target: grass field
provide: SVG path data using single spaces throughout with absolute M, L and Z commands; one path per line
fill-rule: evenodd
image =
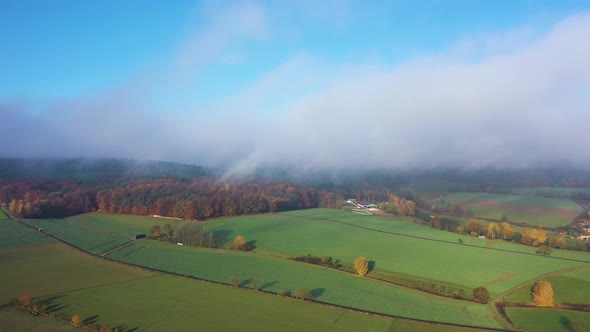
M 2 270 L 0 274 L 0 284 L 4 286 L 0 288 L 0 304 L 8 303 L 11 298 L 20 296 L 24 293 L 30 293 L 33 297 L 76 289 L 90 287 L 128 280 L 142 278 L 153 275 L 153 273 L 92 257 L 62 244 L 52 244 L 50 245 L 40 245 L 7 249 L 0 249 L 0 259 Z
M 590 304 L 590 297 L 587 295 L 590 294 L 590 282 L 586 280 L 576 278 L 566 275 L 558 275 L 543 279 L 551 283 L 554 293 L 554 299 L 555 303 Z M 515 302 L 532 302 L 531 295 L 531 287 L 525 287 L 513 293 L 506 297 L 506 301 Z
M 126 331 L 134 330 L 151 331 L 172 330 L 176 331 L 215 330 L 299 331 L 303 330 L 318 331 L 388 331 L 392 329 L 400 331 L 474 331 L 478 330 L 367 315 L 347 310 L 293 300 L 247 290 L 165 275 L 159 276 L 147 271 L 107 261 L 87 255 L 62 244 L 24 246 L 25 242 L 18 248 L 0 249 L 0 260 L 2 264 L 0 304 L 24 293 L 29 293 L 49 304 L 52 312 L 68 318 L 75 313 L 87 323 L 113 326 L 124 326 Z M 0 331 L 23 331 L 28 330 L 59 331 L 79 331 L 67 324 L 43 317 L 35 317 L 11 307 L 0 310 Z M 289 261 L 280 260 L 295 266 L 330 272 L 355 279 L 360 284 L 368 281 L 339 272 Z M 476 319 L 482 319 L 478 312 L 485 316 L 489 315 L 483 305 L 472 305 L 475 309 L 465 307 L 462 312 L 473 314 Z M 314 289 L 314 293 L 320 297 L 329 292 L 324 289 Z M 212 260 L 210 265 L 203 265 L 208 269 L 216 269 L 217 260 Z M 400 294 L 388 292 L 390 301 Z M 352 292 L 352 296 L 370 296 L 359 292 Z M 154 241 L 148 241 L 157 245 L 165 245 Z M 233 253 L 239 255 L 249 256 L 243 253 Z M 261 269 L 265 266 L 254 266 Z
M 287 260 L 283 258 L 249 253 L 221 250 L 186 247 L 146 240 L 133 246 L 124 248 L 111 255 L 114 259 L 196 277 L 227 283 L 230 277 L 235 276 L 242 280 L 245 287 L 249 287 L 249 280 L 255 279 L 263 290 L 278 292 L 283 290 L 292 292 L 299 287 L 311 288 L 315 300 L 377 312 L 413 318 L 471 325 L 497 327 L 497 324 L 484 305 L 439 297 L 405 288 L 395 286 L 327 268 Z
M 375 268 L 403 274 L 458 284 L 471 288 L 486 285 L 491 292 L 501 292 L 542 274 L 576 265 L 582 263 L 557 260 L 535 255 L 526 255 L 465 246 L 457 244 L 458 235 L 450 233 L 423 228 L 424 233 L 436 232 L 448 240 L 449 235 L 454 236 L 452 242 L 442 242 L 418 239 L 354 227 L 336 222 L 317 219 L 319 215 L 350 223 L 354 218 L 368 227 L 372 226 L 374 217 L 356 215 L 342 211 L 323 209 L 315 209 L 270 215 L 252 216 L 225 219 L 206 223 L 206 228 L 216 233 L 223 234 L 227 240 L 241 234 L 248 240 L 256 240 L 256 252 L 297 255 L 308 253 L 317 256 L 329 255 L 351 264 L 356 257 L 363 256 L 376 262 Z M 399 229 L 407 227 L 409 234 L 416 234 L 421 226 L 405 223 Z M 486 241 L 464 237 L 469 241 Z M 532 253 L 530 247 L 523 247 Z
M 56 241 L 48 237 L 44 236 L 40 233 L 15 221 L 5 219 L 0 221 L 0 249 L 12 248 L 31 245 L 53 243 Z
M 454 204 L 460 204 L 466 209 L 472 209 L 474 216 L 500 220 L 504 214 L 510 221 L 524 223 L 534 226 L 540 224 L 549 227 L 555 227 L 569 224 L 578 215 L 585 210 L 573 201 L 566 199 L 512 195 L 500 194 L 472 193 L 454 193 L 447 196 L 447 200 Z
M 560 310 L 556 309 L 534 308 L 512 308 L 510 307 L 505 310 L 517 328 L 524 331 L 539 332 L 557 332 L 586 331 L 590 331 L 590 313 L 586 312 Z
M 558 195 L 569 195 L 572 193 L 590 193 L 590 188 L 577 188 L 555 187 L 514 187 L 511 191 L 515 194 L 525 196 L 537 196 L 537 192 L 541 192 Z
M 0 332 L 7 332 L 37 331 L 52 332 L 84 332 L 85 330 L 71 326 L 73 325 L 50 318 L 41 316 L 34 316 L 27 312 L 18 309 L 14 307 L 7 307 L 0 309 Z
M 178 222 L 174 220 L 166 220 L 149 217 L 134 216 L 128 215 L 117 215 L 95 214 L 86 214 L 58 220 L 26 220 L 27 223 L 37 228 L 41 228 L 46 232 L 70 243 L 76 246 L 97 254 L 104 253 L 121 246 L 133 242 L 129 238 L 130 235 L 149 233 L 150 227 L 157 224 L 162 226 L 168 223 L 173 225 Z
M 473 330 L 366 315 L 347 310 L 268 295 L 247 290 L 240 290 L 228 287 L 171 276 L 160 276 L 151 278 L 71 292 L 63 295 L 48 297 L 46 303 L 64 308 L 57 312 L 67 317 L 77 314 L 83 319 L 111 327 L 124 325 L 127 329 L 137 328 L 142 331 L 193 331 L 197 330 L 208 331 L 252 330 L 265 331 L 387 331 L 393 328 L 403 328 L 403 331 L 473 331 Z
M 9 220 L 8 216 L 6 214 L 2 208 L 0 208 L 0 220 Z

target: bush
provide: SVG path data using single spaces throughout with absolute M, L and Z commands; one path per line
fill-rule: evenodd
M 289 291 L 283 290 L 280 291 L 276 294 L 281 297 L 286 297 L 290 295 Z
M 312 297 L 312 293 L 311 292 L 308 288 L 302 287 L 295 289 L 295 297 L 303 300 L 308 299 Z
M 230 277 L 229 280 L 230 284 L 234 286 L 234 287 L 238 287 L 239 289 L 241 281 L 240 278 L 236 277 Z
M 473 294 L 474 298 L 483 303 L 487 303 L 489 301 L 490 297 L 490 295 L 486 288 L 482 287 L 478 287 L 473 290 Z

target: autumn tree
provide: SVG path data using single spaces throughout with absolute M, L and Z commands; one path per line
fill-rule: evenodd
M 487 228 L 487 232 L 486 237 L 490 238 L 491 239 L 495 239 L 499 236 L 500 230 L 500 226 L 496 223 L 492 222 L 488 224 Z
M 161 227 L 158 225 L 153 225 L 150 230 L 149 235 L 150 237 L 155 238 L 159 238 L 161 234 Z
M 548 243 L 550 247 L 557 248 L 563 248 L 565 244 L 565 237 L 561 235 L 559 236 L 553 236 L 548 239 Z
M 75 316 L 72 316 L 71 320 L 72 324 L 76 325 L 77 326 L 81 326 L 82 322 L 81 318 L 77 315 L 73 315 Z
M 554 296 L 552 287 L 550 283 L 545 281 L 537 281 L 534 285 L 532 289 L 532 298 L 535 305 L 545 307 L 549 307 L 553 306 L 554 302 L 553 296 Z
M 369 269 L 368 263 L 365 257 L 359 257 L 354 260 L 354 266 L 356 271 L 360 276 L 364 276 L 368 273 Z
M 457 233 L 462 234 L 463 234 L 465 230 L 465 226 L 461 225 L 456 228 L 457 232 Z
M 246 241 L 245 237 L 243 236 L 237 236 L 231 246 L 231 249 L 236 250 L 248 251 L 252 248 L 251 247 Z
M 500 226 L 500 235 L 502 239 L 506 240 L 510 240 L 514 236 L 514 232 L 511 228 L 510 224 L 506 222 L 503 222 Z
M 177 242 L 187 245 L 202 247 L 213 247 L 212 238 L 212 234 L 208 232 L 203 229 L 202 225 L 195 221 L 184 221 L 174 230 L 173 235 L 173 239 Z
M 296 298 L 304 300 L 312 297 L 312 293 L 310 289 L 303 287 L 301 287 L 296 289 L 294 294 Z
M 475 236 L 479 235 L 482 227 L 483 226 L 476 221 L 477 220 L 472 219 L 465 225 L 465 229 L 471 233 L 475 233 L 477 235 Z
M 542 245 L 544 246 L 541 246 L 537 249 L 536 253 L 541 254 L 544 256 L 546 256 L 551 255 L 551 254 L 553 250 L 550 246 L 546 245 Z
M 165 236 L 172 237 L 173 235 L 173 229 L 171 225 L 169 224 L 165 224 L 163 228 Z
M 473 294 L 474 298 L 483 303 L 488 303 L 486 302 L 490 299 L 490 295 L 489 293 L 485 287 L 478 287 L 473 290 Z

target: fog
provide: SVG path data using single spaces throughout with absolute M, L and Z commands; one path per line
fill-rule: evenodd
M 590 163 L 590 151 L 587 147 L 586 127 L 590 122 L 590 13 L 567 17 L 541 33 L 521 36 L 517 29 L 471 40 L 459 40 L 442 52 L 423 55 L 394 64 L 379 60 L 356 63 L 333 63 L 313 54 L 297 54 L 216 104 L 210 105 L 175 100 L 161 110 L 153 106 L 155 100 L 174 100 L 174 91 L 188 91 L 186 80 L 223 55 L 223 50 L 232 43 L 264 37 L 269 20 L 259 8 L 248 8 L 219 16 L 206 31 L 198 31 L 174 52 L 171 60 L 131 78 L 125 83 L 94 94 L 43 103 L 41 109 L 31 100 L 0 100 L 0 115 L 3 125 L 0 131 L 0 155 L 15 157 L 115 157 L 173 161 L 227 168 L 230 174 L 247 173 L 261 167 L 294 167 L 300 170 L 371 168 L 403 169 L 441 167 L 473 168 L 494 167 L 531 167 L 565 165 L 582 166 Z M 224 29 L 222 22 L 239 20 L 238 29 Z M 202 55 L 198 59 L 189 55 L 197 51 Z M 211 34 L 220 37 L 209 43 Z

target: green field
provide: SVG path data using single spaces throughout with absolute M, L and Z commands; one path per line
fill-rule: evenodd
M 471 209 L 474 215 L 478 217 L 501 220 L 503 215 L 513 222 L 525 223 L 534 226 L 540 224 L 549 227 L 554 227 L 566 225 L 572 222 L 575 217 L 585 210 L 574 202 L 570 200 L 566 199 L 526 196 L 499 194 L 473 193 L 452 193 L 445 198 L 453 204 L 458 204 L 462 205 L 464 209 Z
M 39 331 L 48 332 L 84 332 L 85 330 L 74 327 L 68 323 L 42 316 L 34 316 L 27 312 L 18 309 L 14 307 L 5 307 L 0 309 L 0 331 L 5 332 Z
M 157 224 L 162 226 L 168 223 L 174 226 L 177 221 L 173 220 L 166 220 L 149 217 L 134 216 L 128 215 L 110 215 L 93 213 L 57 220 L 26 220 L 27 223 L 37 228 L 41 228 L 46 232 L 70 243 L 78 247 L 97 254 L 105 253 L 111 250 L 132 242 L 128 236 L 132 235 L 149 233 L 150 227 Z
M 590 282 L 586 280 L 575 278 L 565 274 L 550 277 L 542 280 L 548 281 L 552 286 L 554 293 L 554 303 L 590 304 L 590 297 L 587 295 L 590 294 Z M 531 297 L 531 289 L 532 285 L 529 287 L 522 288 L 506 297 L 505 296 L 506 301 L 513 302 L 532 302 Z M 574 272 L 580 272 L 585 270 L 587 275 L 589 268 L 581 270 L 577 270 Z
M 113 326 L 124 326 L 128 329 L 137 328 L 142 331 L 160 331 L 164 330 L 183 331 L 218 331 L 241 330 L 272 331 L 385 331 L 392 329 L 407 331 L 475 331 L 470 329 L 459 328 L 367 315 L 347 310 L 278 297 L 243 289 L 239 289 L 172 276 L 160 276 L 156 277 L 70 292 L 63 295 L 48 297 L 46 303 L 64 308 L 57 312 L 67 317 L 77 314 L 83 319 L 92 320 L 101 325 Z
M 341 210 L 311 209 L 290 212 L 217 219 L 202 224 L 207 230 L 213 232 L 220 249 L 197 248 L 146 239 L 134 241 L 128 239 L 128 234 L 145 233 L 154 224 L 162 225 L 170 221 L 144 217 L 118 216 L 99 214 L 82 215 L 61 220 L 27 221 L 32 225 L 71 243 L 79 243 L 85 249 L 102 254 L 113 246 L 113 240 L 119 239 L 128 245 L 108 254 L 110 258 L 147 267 L 224 283 L 228 283 L 231 276 L 241 278 L 243 287 L 251 287 L 254 279 L 262 290 L 274 292 L 285 291 L 292 292 L 299 287 L 306 287 L 312 290 L 314 300 L 404 317 L 485 327 L 502 327 L 493 316 L 489 306 L 437 296 L 332 269 L 292 261 L 286 258 L 308 253 L 315 256 L 331 256 L 349 267 L 357 256 L 364 256 L 375 263 L 374 270 L 369 276 L 392 281 L 406 280 L 408 285 L 417 286 L 440 282 L 447 290 L 462 288 L 468 295 L 474 287 L 484 286 L 493 294 L 499 294 L 543 275 L 580 266 L 590 266 L 590 255 L 586 253 L 556 250 L 550 258 L 533 254 L 534 248 L 498 240 L 484 240 L 437 230 L 415 223 L 411 218 L 392 218 L 360 215 Z M 550 276 L 557 279 L 556 289 L 564 288 L 563 297 L 577 302 L 580 296 L 571 292 L 576 286 L 585 289 L 584 280 L 568 274 L 568 276 Z M 256 246 L 252 252 L 235 252 L 227 249 L 238 234 L 244 236 Z M 70 292 L 63 298 L 79 307 L 74 293 Z M 568 281 L 577 280 L 575 287 L 568 287 Z M 162 278 L 150 278 L 140 283 L 148 283 Z M 458 238 L 464 239 L 465 244 L 458 244 Z M 559 283 L 559 278 L 566 278 L 564 283 Z M 141 280 L 135 280 L 127 284 L 135 284 Z M 573 261 L 553 257 L 580 260 Z
M 320 331 L 387 331 L 392 329 L 407 331 L 476 331 L 471 329 L 367 315 L 347 310 L 289 299 L 252 291 L 171 276 L 158 276 L 154 273 L 93 257 L 61 244 L 25 246 L 26 242 L 17 248 L 0 249 L 0 259 L 2 266 L 0 298 L 7 300 L 25 293 L 29 293 L 48 304 L 52 313 L 62 315 L 67 319 L 76 313 L 87 323 L 113 326 L 124 326 L 126 331 L 137 329 L 143 331 L 173 330 L 177 331 L 216 330 L 299 331 L 303 330 Z M 406 301 L 424 314 L 426 310 L 417 305 L 418 301 L 411 298 L 413 293 L 390 291 L 397 289 L 340 272 L 280 259 L 288 265 L 310 269 L 312 277 L 318 271 L 328 271 L 329 282 L 342 276 L 353 280 L 351 294 L 366 302 L 371 295 L 362 293 L 368 287 L 358 286 L 367 283 L 375 284 L 373 292 L 382 293 L 382 299 L 389 295 L 387 301 L 398 302 L 397 307 L 403 307 L 402 301 Z M 41 317 L 35 317 L 12 308 L 0 309 L 0 331 L 40 330 L 53 331 L 76 331 L 67 324 Z M 460 315 L 473 315 L 473 320 L 488 319 L 489 314 L 484 305 L 468 304 L 460 309 Z M 147 243 L 185 251 L 193 256 L 201 251 L 217 252 L 213 250 L 186 248 L 145 240 L 136 244 Z M 440 316 L 453 317 L 456 300 L 445 301 Z M 199 267 L 209 270 L 217 269 L 221 261 L 214 259 Z M 329 289 L 313 288 L 316 297 L 329 297 Z M 261 277 L 259 286 L 274 287 L 272 279 L 265 282 Z M 313 286 L 288 280 L 296 286 Z M 264 271 L 266 263 L 262 263 L 255 267 Z M 239 256 L 255 256 L 247 253 L 232 253 Z M 494 322 L 485 322 L 486 325 L 499 326 Z M 298 269 L 288 271 L 292 274 L 300 273 Z M 242 257 L 235 264 L 244 264 Z M 271 274 L 264 274 L 269 277 L 276 277 Z M 324 279 L 324 285 L 331 285 Z M 170 252 L 163 251 L 164 256 Z
M 556 187 L 514 187 L 511 191 L 515 194 L 525 196 L 537 196 L 537 193 L 540 192 L 547 193 L 555 195 L 569 195 L 572 193 L 590 193 L 590 188 L 578 188 Z
M 139 244 L 122 249 L 109 256 L 122 261 L 220 282 L 228 283 L 230 277 L 235 276 L 244 281 L 244 286 L 249 287 L 248 280 L 255 279 L 263 290 L 278 292 L 283 290 L 292 292 L 299 287 L 308 287 L 315 295 L 315 300 L 382 313 L 413 318 L 471 325 L 498 327 L 485 305 L 444 298 L 360 277 L 328 268 L 291 261 L 284 258 L 233 251 L 176 246 L 176 245 L 147 240 Z
M 70 248 L 62 244 L 53 244 L 49 245 L 40 245 L 7 249 L 0 249 L 0 261 L 2 265 L 2 273 L 0 273 L 0 282 L 3 286 L 0 290 L 0 304 L 8 303 L 11 298 L 27 293 L 35 297 L 75 289 L 90 287 L 146 277 L 153 275 L 153 273 L 100 259 L 92 257 L 79 251 Z
M 510 307 L 505 310 L 517 328 L 524 331 L 539 332 L 557 332 L 561 331 L 565 332 L 578 331 L 590 331 L 590 313 L 586 312 L 560 310 L 556 309 L 536 308 L 518 308 Z M 574 326 L 578 328 L 574 330 Z
M 523 255 L 518 253 L 498 251 L 461 245 L 457 243 L 458 234 L 422 228 L 425 234 L 432 232 L 430 238 L 436 233 L 452 242 L 443 242 L 426 240 L 360 228 L 332 221 L 317 219 L 319 215 L 348 222 L 354 219 L 368 227 L 373 226 L 373 220 L 383 221 L 378 218 L 356 215 L 343 211 L 324 209 L 315 209 L 278 214 L 230 218 L 206 223 L 206 228 L 229 239 L 242 234 L 247 240 L 256 240 L 256 252 L 281 255 L 300 255 L 306 252 L 316 256 L 329 255 L 351 264 L 356 257 L 365 256 L 369 260 L 374 260 L 376 269 L 462 285 L 468 288 L 472 288 L 484 285 L 492 292 L 501 292 L 543 274 L 581 264 L 577 262 L 563 261 L 535 255 Z M 420 226 L 405 222 L 400 228 L 407 227 L 414 236 Z M 483 240 L 464 237 L 470 242 Z M 521 246 L 531 253 L 532 248 Z
M 44 236 L 40 233 L 15 221 L 4 219 L 6 220 L 0 220 L 0 249 L 12 248 L 31 245 L 53 243 L 55 241 L 49 237 Z
M 9 220 L 8 216 L 6 214 L 2 208 L 0 208 L 0 220 Z

